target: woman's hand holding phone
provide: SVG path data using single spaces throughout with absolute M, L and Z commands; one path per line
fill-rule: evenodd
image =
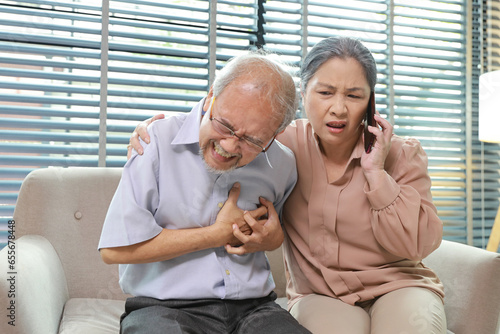
M 374 134 L 369 131 L 369 126 L 376 126 L 376 122 L 374 118 L 376 112 L 375 105 L 375 100 L 374 96 L 375 96 L 374 92 L 371 92 L 370 98 L 367 109 L 364 124 L 364 145 L 366 153 L 370 153 L 374 144 L 376 138 Z
M 370 112 L 366 112 L 368 118 L 372 112 L 373 116 L 369 117 L 373 120 L 372 126 L 365 121 L 365 130 L 364 134 L 365 150 L 361 158 L 361 165 L 367 181 L 371 184 L 375 179 L 380 178 L 380 172 L 385 173 L 384 169 L 385 161 L 391 146 L 391 138 L 393 134 L 393 127 L 391 123 L 382 117 L 374 108 L 375 105 L 373 93 L 369 104 Z

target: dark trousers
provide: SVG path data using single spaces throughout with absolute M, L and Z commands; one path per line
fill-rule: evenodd
M 295 320 L 291 314 L 274 302 L 276 295 L 273 291 L 269 296 L 257 299 L 237 300 L 204 299 L 198 300 L 161 300 L 145 297 L 137 297 L 129 298 L 126 302 L 125 311 L 121 319 L 121 334 L 143 333 L 148 334 L 179 334 L 184 333 L 195 334 L 220 334 L 227 333 L 242 334 L 246 333 L 251 334 L 271 334 L 310 333 Z

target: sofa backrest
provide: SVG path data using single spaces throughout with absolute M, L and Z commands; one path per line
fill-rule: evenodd
M 34 170 L 25 179 L 20 190 L 13 217 L 16 223 L 16 238 L 30 234 L 40 235 L 49 240 L 55 249 L 62 263 L 68 284 L 69 297 L 81 297 L 109 299 L 126 299 L 118 284 L 118 265 L 106 265 L 101 259 L 97 248 L 102 226 L 109 204 L 119 182 L 121 174 L 121 168 L 106 168 L 76 167 L 74 168 L 46 168 Z

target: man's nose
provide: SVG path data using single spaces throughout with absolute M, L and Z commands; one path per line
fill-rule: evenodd
M 241 149 L 241 144 L 240 139 L 233 135 L 234 136 L 226 137 L 224 138 L 219 141 L 221 147 L 227 152 L 232 154 L 235 153 L 240 153 Z

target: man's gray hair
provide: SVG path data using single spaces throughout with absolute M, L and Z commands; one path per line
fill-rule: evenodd
M 274 134 L 277 134 L 285 129 L 290 123 L 295 118 L 298 106 L 298 95 L 295 83 L 292 76 L 286 69 L 286 64 L 276 59 L 273 54 L 262 51 L 252 51 L 232 58 L 218 73 L 212 86 L 214 95 L 216 96 L 220 95 L 227 85 L 242 76 L 246 76 L 250 78 L 254 84 L 261 88 L 270 102 L 274 115 L 277 119 L 282 120 L 280 125 Z
M 353 58 L 363 67 L 366 79 L 373 93 L 377 80 L 377 72 L 376 63 L 372 54 L 359 40 L 348 37 L 331 37 L 322 40 L 315 45 L 307 55 L 304 60 L 300 71 L 301 91 L 305 92 L 310 79 L 314 76 L 320 66 L 330 59 L 338 58 L 342 59 Z

